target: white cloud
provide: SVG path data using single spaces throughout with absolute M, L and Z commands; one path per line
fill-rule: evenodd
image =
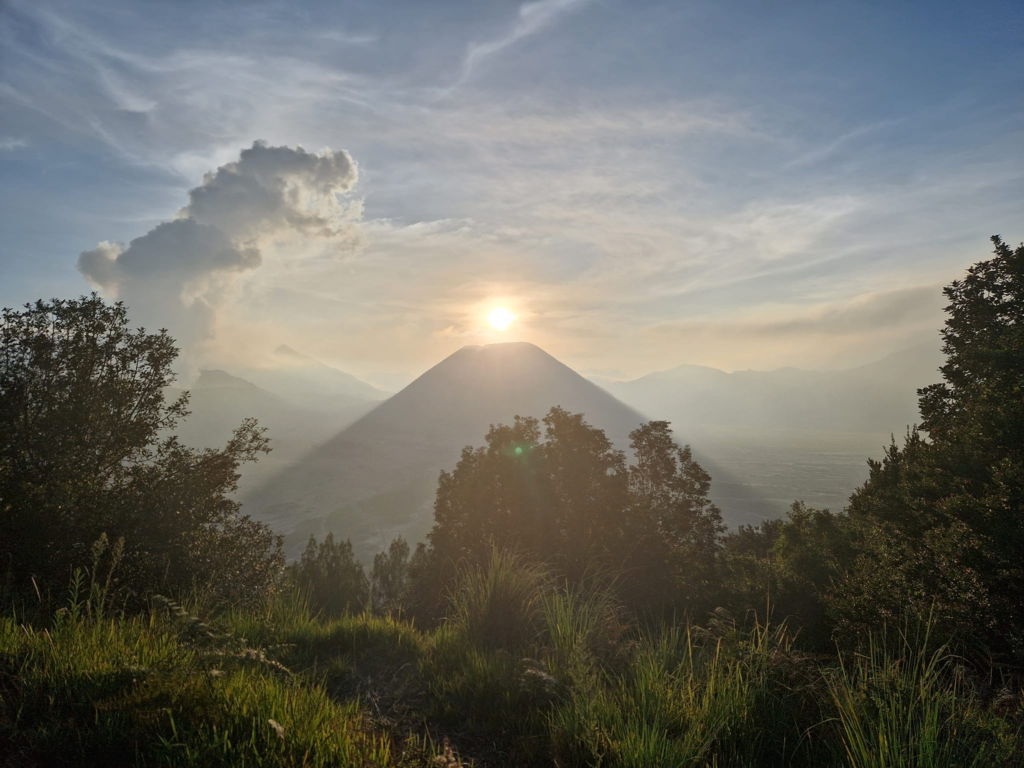
M 540 32 L 570 11 L 585 4 L 591 0 L 539 0 L 522 4 L 519 8 L 518 18 L 510 30 L 500 37 L 481 43 L 471 43 L 468 47 L 459 79 L 453 87 L 461 85 L 468 81 L 478 67 L 487 59 L 512 46 L 523 39 Z
M 329 241 L 347 253 L 358 240 L 356 221 L 361 208 L 343 203 L 339 198 L 351 191 L 357 180 L 356 165 L 346 151 L 309 153 L 302 148 L 273 147 L 259 141 L 241 152 L 239 158 L 206 175 L 202 184 L 189 191 L 189 202 L 177 215 L 124 246 L 106 241 L 80 255 L 77 267 L 93 284 L 126 301 L 134 319 L 153 327 L 168 327 L 190 355 L 198 344 L 213 337 L 217 312 L 236 275 L 258 269 L 263 261 L 262 250 L 275 241 L 295 234 L 303 239 Z

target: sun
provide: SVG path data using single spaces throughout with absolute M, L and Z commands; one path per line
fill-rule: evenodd
M 500 307 L 493 310 L 488 316 L 488 320 L 493 327 L 500 331 L 506 330 L 514 320 L 516 316 L 506 309 Z

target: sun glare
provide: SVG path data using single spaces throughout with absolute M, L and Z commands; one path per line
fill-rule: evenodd
M 503 331 L 507 329 L 515 318 L 515 315 L 505 308 L 495 308 L 488 316 L 488 320 L 493 327 L 499 331 Z

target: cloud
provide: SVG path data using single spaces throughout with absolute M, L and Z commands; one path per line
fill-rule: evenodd
M 862 335 L 873 331 L 925 326 L 937 328 L 941 323 L 941 311 L 945 302 L 940 285 L 928 285 L 862 295 L 846 302 L 817 307 L 804 314 L 782 319 L 758 322 L 755 328 L 765 335 L 790 334 L 815 334 L 833 336 Z
M 79 254 L 78 269 L 93 284 L 127 303 L 134 319 L 151 327 L 168 327 L 188 354 L 195 346 L 214 335 L 217 311 L 237 275 L 260 268 L 267 247 L 284 238 L 319 239 L 333 244 L 347 252 L 358 239 L 355 228 L 360 209 L 357 204 L 345 204 L 340 198 L 352 190 L 358 179 L 356 164 L 346 151 L 310 153 L 302 148 L 274 147 L 259 141 L 241 152 L 239 158 L 206 175 L 202 184 L 188 192 L 189 204 L 144 235 L 125 246 L 107 241 Z
M 0 137 L 0 151 L 12 151 L 24 148 L 28 146 L 28 142 L 23 139 L 10 137 Z
M 535 2 L 524 3 L 520 7 L 517 21 L 505 35 L 482 43 L 473 43 L 469 45 L 463 64 L 462 73 L 456 85 L 464 84 L 471 76 L 475 68 L 486 59 L 513 45 L 522 39 L 541 31 L 550 25 L 560 16 L 577 7 L 585 4 L 589 0 L 539 0 Z
M 657 323 L 646 329 L 645 336 L 662 344 L 671 344 L 682 356 L 680 362 L 700 361 L 706 364 L 729 369 L 731 361 L 742 360 L 746 367 L 774 367 L 785 365 L 819 368 L 832 366 L 849 367 L 851 362 L 869 362 L 889 352 L 921 343 L 938 344 L 938 330 L 942 327 L 944 299 L 940 283 L 891 290 L 870 292 L 848 298 L 800 307 L 787 304 L 766 305 L 733 317 L 717 314 L 668 323 Z

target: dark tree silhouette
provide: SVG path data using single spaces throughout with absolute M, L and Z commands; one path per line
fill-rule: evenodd
M 329 533 L 319 545 L 312 535 L 300 559 L 288 566 L 288 574 L 293 583 L 305 594 L 314 608 L 328 616 L 336 616 L 351 612 L 359 613 L 368 603 L 370 594 L 368 581 L 362 565 L 355 559 L 350 540 L 335 541 L 333 533 Z
M 370 578 L 371 600 L 374 611 L 381 613 L 390 613 L 400 609 L 408 586 L 408 573 L 410 553 L 410 547 L 404 538 L 398 537 L 391 542 L 386 552 L 380 552 L 375 555 Z
M 95 294 L 78 300 L 38 302 L 19 311 L 4 309 L 0 326 L 0 544 L 0 564 L 19 585 L 30 577 L 62 587 L 72 567 L 87 562 L 89 548 L 101 533 L 126 540 L 120 583 L 138 596 L 150 591 L 180 591 L 200 583 L 231 599 L 254 597 L 270 588 L 283 564 L 279 540 L 265 527 L 239 514 L 239 504 L 229 496 L 236 488 L 238 466 L 269 450 L 266 436 L 253 420 L 244 421 L 224 449 L 191 450 L 169 434 L 187 413 L 187 393 L 168 403 L 164 391 L 174 380 L 172 365 L 178 352 L 167 332 L 131 331 L 123 304 L 108 304 Z
M 1024 326 L 1024 246 L 1013 249 L 994 236 L 995 256 L 972 266 L 966 277 L 946 287 L 948 320 L 942 333 L 947 362 L 941 369 L 944 381 L 919 391 L 922 420 L 920 431 L 912 431 L 901 449 L 894 442 L 881 462 L 871 461 L 869 481 L 851 497 L 849 513 L 860 529 L 862 554 L 855 569 L 843 585 L 837 607 L 844 622 L 854 626 L 877 625 L 909 609 L 926 615 L 933 608 L 944 630 L 983 638 L 992 650 L 1024 652 Z
M 481 449 L 465 448 L 454 471 L 441 473 L 435 505 L 435 522 L 427 548 L 417 551 L 412 563 L 417 604 L 435 606 L 461 561 L 479 564 L 497 547 L 518 550 L 549 565 L 573 583 L 597 567 L 620 573 L 624 595 L 639 608 L 689 607 L 706 602 L 716 576 L 722 526 L 720 511 L 707 498 L 710 478 L 693 459 L 689 449 L 675 445 L 667 422 L 653 422 L 633 431 L 631 447 L 639 463 L 629 468 L 623 452 L 615 449 L 603 431 L 588 424 L 583 416 L 554 406 L 544 418 L 543 440 L 537 419 L 517 416 L 513 424 L 492 426 Z

